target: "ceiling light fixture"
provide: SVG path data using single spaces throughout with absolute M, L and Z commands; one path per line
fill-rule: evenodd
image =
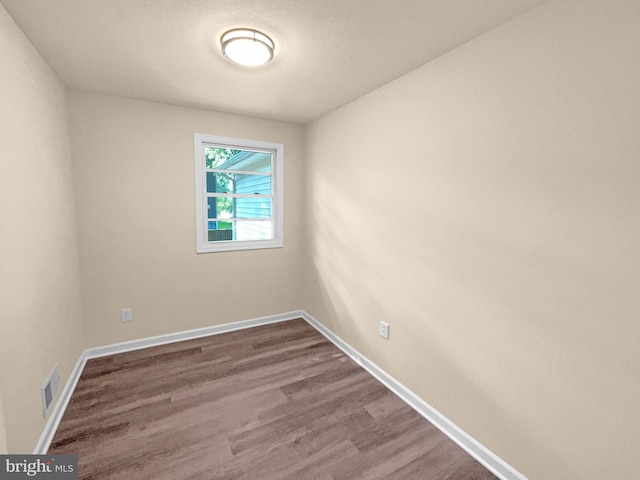
M 223 34 L 220 41 L 223 55 L 235 63 L 245 66 L 252 67 L 256 67 L 264 65 L 273 59 L 274 51 L 274 42 L 266 35 L 256 30 L 243 28 L 230 30 Z

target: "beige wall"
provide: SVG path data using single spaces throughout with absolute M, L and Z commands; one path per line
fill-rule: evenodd
M 7 454 L 7 446 L 6 435 L 4 415 L 4 411 L 2 399 L 2 392 L 0 388 L 0 454 Z
M 2 221 L 0 228 L 0 362 L 1 393 L 8 450 L 13 453 L 32 453 L 45 424 L 42 415 L 40 387 L 56 363 L 60 366 L 61 382 L 65 382 L 82 349 L 83 335 L 69 142 L 66 90 L 0 5 L 0 217 Z
M 640 56 L 639 1 L 553 1 L 491 32 L 309 125 L 306 134 L 307 241 L 305 309 L 530 479 L 635 479 L 640 469 L 640 370 L 640 295 L 640 134 Z M 391 340 L 384 341 L 377 334 L 379 320 L 391 323 Z
M 87 347 L 280 313 L 300 308 L 301 211 L 302 126 L 102 95 L 73 91 L 70 95 L 73 166 L 79 229 L 81 268 Z M 194 160 L 194 136 L 195 132 L 284 143 L 285 185 L 285 227 L 284 248 L 247 251 L 196 254 L 195 233 Z M 133 308 L 133 323 L 121 324 L 120 308 Z

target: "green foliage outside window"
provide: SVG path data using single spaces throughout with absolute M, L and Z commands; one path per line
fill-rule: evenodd
M 215 147 L 208 147 L 206 150 L 206 168 L 219 168 L 231 158 L 241 152 L 241 150 L 237 150 Z M 226 192 L 235 193 L 235 187 L 230 177 L 226 175 L 216 175 L 217 179 L 216 191 Z M 218 208 L 218 217 L 222 212 L 232 214 L 232 198 L 219 198 L 217 206 Z M 229 229 L 231 226 L 229 223 Z

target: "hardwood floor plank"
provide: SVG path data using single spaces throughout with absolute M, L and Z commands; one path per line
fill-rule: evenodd
M 52 442 L 49 453 L 78 453 L 81 479 L 150 479 L 284 480 L 423 479 L 444 480 L 465 479 L 491 480 L 493 475 L 301 319 L 88 360 Z

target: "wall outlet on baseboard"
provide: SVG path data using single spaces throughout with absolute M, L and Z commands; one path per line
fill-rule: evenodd
M 388 340 L 389 338 L 389 332 L 390 328 L 389 324 L 381 320 L 380 325 L 380 336 Z
M 128 322 L 132 322 L 133 318 L 132 317 L 132 309 L 130 308 L 123 308 L 121 311 L 121 321 L 124 323 Z

